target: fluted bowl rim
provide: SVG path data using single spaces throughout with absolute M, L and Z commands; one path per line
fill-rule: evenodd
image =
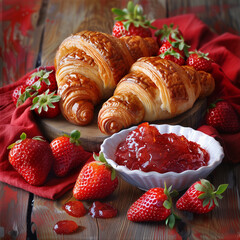
M 209 161 L 207 166 L 203 166 L 195 170 L 187 170 L 180 173 L 173 172 L 159 173 L 154 171 L 148 172 L 144 172 L 140 170 L 130 170 L 125 166 L 119 165 L 114 161 L 116 156 L 114 156 L 116 149 L 120 142 L 124 141 L 129 132 L 137 128 L 137 126 L 134 126 L 127 129 L 122 130 L 105 139 L 100 147 L 100 152 L 102 152 L 106 160 L 117 172 L 120 176 L 122 178 L 129 183 L 143 190 L 148 190 L 154 187 L 164 187 L 164 182 L 168 186 L 172 185 L 173 188 L 180 191 L 188 187 L 193 183 L 198 180 L 202 178 L 206 178 L 222 161 L 224 157 L 224 152 L 222 147 L 219 142 L 212 137 L 200 131 L 193 129 L 189 127 L 185 127 L 178 125 L 160 124 L 150 124 L 151 126 L 155 126 L 160 133 L 174 133 L 180 136 L 181 135 L 185 136 L 189 140 L 197 143 L 209 153 L 210 157 Z

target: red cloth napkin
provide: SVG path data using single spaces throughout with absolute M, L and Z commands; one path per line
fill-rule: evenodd
M 0 129 L 1 134 L 0 137 L 0 181 L 1 181 L 35 194 L 42 197 L 52 199 L 57 199 L 73 187 L 78 176 L 80 168 L 78 169 L 67 176 L 62 178 L 58 178 L 51 174 L 50 174 L 48 179 L 44 185 L 39 187 L 28 184 L 14 169 L 10 164 L 8 160 L 8 156 L 9 150 L 6 148 L 12 143 L 19 139 L 22 132 L 26 133 L 28 137 L 40 136 L 42 135 L 35 121 L 34 114 L 30 109 L 32 103 L 30 98 L 22 105 L 16 108 L 12 101 L 12 93 L 15 88 L 26 81 L 27 77 L 31 75 L 35 70 L 32 71 L 13 84 L 0 88 L 0 116 L 1 114 Z M 93 154 L 89 153 L 89 157 Z
M 229 100 L 240 116 L 240 37 L 229 33 L 218 35 L 214 33 L 201 21 L 195 15 L 189 14 L 165 19 L 160 19 L 154 22 L 154 25 L 161 29 L 163 24 L 167 24 L 174 23 L 174 25 L 178 25 L 182 32 L 187 43 L 194 49 L 195 48 L 204 52 L 209 52 L 211 58 L 215 60 L 214 68 L 212 73 L 216 82 L 216 90 L 212 95 L 210 100 L 219 97 Z M 0 181 L 7 183 L 11 185 L 33 193 L 39 196 L 51 199 L 57 199 L 67 191 L 73 187 L 79 172 L 77 171 L 66 177 L 62 178 L 57 178 L 51 175 L 45 185 L 40 187 L 31 186 L 12 168 L 8 161 L 8 153 L 7 146 L 19 139 L 20 133 L 25 132 L 30 137 L 42 135 L 35 121 L 34 116 L 30 109 L 31 104 L 30 99 L 21 106 L 16 108 L 12 101 L 11 96 L 13 91 L 18 85 L 22 84 L 25 80 L 33 72 L 30 72 L 15 83 L 2 88 L 0 88 L 0 129 L 1 133 L 0 138 Z M 234 134 L 219 134 L 214 128 L 204 125 L 198 129 L 216 138 L 224 146 L 225 152 L 225 161 L 240 162 L 240 149 L 239 147 L 240 133 Z

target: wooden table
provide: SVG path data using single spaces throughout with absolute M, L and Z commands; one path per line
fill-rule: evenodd
M 129 207 L 143 192 L 121 180 L 117 189 L 112 196 L 104 201 L 112 203 L 118 210 L 118 217 L 111 219 L 94 219 L 87 215 L 78 219 L 72 217 L 66 214 L 61 208 L 64 203 L 72 198 L 71 190 L 60 199 L 55 201 L 45 199 L 0 182 L 0 239 L 123 239 L 230 239 L 240 239 L 240 212 L 239 208 L 240 198 L 240 165 L 223 163 L 207 178 L 215 185 L 229 182 L 229 186 L 218 208 L 208 214 L 200 216 L 189 213 L 181 213 L 182 219 L 172 231 L 161 222 L 157 223 L 134 223 L 127 220 L 126 213 Z M 52 65 L 56 49 L 64 38 L 73 33 L 86 29 L 110 33 L 113 25 L 113 16 L 111 12 L 112 7 L 124 8 L 128 1 L 88 0 L 51 0 L 13 1 L 3 0 L 2 9 L 3 18 L 1 22 L 2 26 L 3 38 L 0 39 L 1 55 L 0 74 L 1 72 L 0 86 L 11 83 L 40 64 L 45 65 Z M 157 0 L 147 1 L 143 0 L 138 2 L 143 5 L 148 17 L 152 19 L 169 17 L 186 13 L 194 13 L 211 28 L 220 34 L 228 31 L 236 34 L 240 34 L 240 0 L 221 1 L 213 0 L 188 1 L 182 0 Z M 69 236 L 58 236 L 52 229 L 56 222 L 65 219 L 75 220 L 80 227 L 78 232 Z M 89 206 L 90 202 L 84 202 L 85 206 Z

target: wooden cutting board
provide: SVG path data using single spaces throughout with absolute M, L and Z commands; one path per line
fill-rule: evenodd
M 68 122 L 65 118 L 61 115 L 53 119 L 38 119 L 37 121 L 40 128 L 44 136 L 50 141 L 59 136 L 66 134 L 70 134 L 72 130 L 79 130 L 81 134 L 81 143 L 83 147 L 86 151 L 96 152 L 99 151 L 101 145 L 104 139 L 109 137 L 100 132 L 97 125 L 97 121 L 98 109 L 96 109 L 94 119 L 91 125 L 85 126 L 78 126 Z M 186 112 L 174 118 L 167 120 L 153 122 L 159 124 L 164 124 L 181 125 L 187 127 L 191 127 L 195 129 L 200 125 L 206 110 L 207 103 L 205 98 L 197 100 L 192 108 Z

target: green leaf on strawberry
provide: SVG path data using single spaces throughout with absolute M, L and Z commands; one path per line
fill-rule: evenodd
M 59 102 L 61 98 L 60 96 L 55 94 L 55 92 L 53 92 L 49 93 L 49 89 L 44 93 L 35 97 L 32 102 L 33 104 L 30 109 L 33 110 L 35 110 L 36 113 L 43 117 L 53 117 L 57 116 L 60 112 L 60 111 L 58 103 Z M 53 110 L 50 110 L 51 109 Z
M 98 165 L 104 165 L 111 170 L 111 180 L 114 180 L 116 177 L 116 172 L 114 168 L 112 168 L 112 167 L 106 160 L 103 153 L 101 151 L 99 155 L 99 156 L 95 154 L 97 153 L 93 153 L 93 157 L 97 162 Z
M 8 146 L 7 149 L 11 149 L 15 146 L 14 145 L 19 143 L 26 139 L 27 139 L 27 134 L 24 132 L 22 132 L 20 136 L 20 139 Z M 33 139 L 41 141 L 45 141 L 42 136 L 36 136 L 31 139 Z
M 128 32 L 130 24 L 133 23 L 135 27 L 139 27 L 140 26 L 144 28 L 149 28 L 156 29 L 156 27 L 152 26 L 152 22 L 155 20 L 150 21 L 145 18 L 147 17 L 143 15 L 143 10 L 142 6 L 138 4 L 134 5 L 135 4 L 131 1 L 129 1 L 127 5 L 127 8 L 121 9 L 116 8 L 112 8 L 112 12 L 116 15 L 118 16 L 114 20 L 123 22 L 123 25 Z
M 43 70 L 43 69 L 39 71 L 37 71 L 31 75 L 31 79 L 36 78 L 34 77 L 39 77 L 38 81 L 37 81 L 31 86 L 36 90 L 37 90 L 41 88 L 41 83 L 42 81 L 46 83 L 49 86 L 50 85 L 49 76 L 53 71 L 54 70 L 49 71 Z
M 215 188 L 209 181 L 205 179 L 201 179 L 190 186 L 190 187 L 181 198 L 177 200 L 176 206 L 178 209 L 187 211 L 200 214 L 207 213 L 209 212 L 215 208 L 215 206 L 219 206 L 218 203 L 217 199 L 222 199 L 222 195 L 221 194 L 227 189 L 228 185 L 229 184 L 220 184 L 216 191 Z
M 164 189 L 164 193 L 167 197 L 167 200 L 164 201 L 163 205 L 166 209 L 170 209 L 171 211 L 170 215 L 169 215 L 165 221 L 165 224 L 171 228 L 172 229 L 175 225 L 176 219 L 180 219 L 180 217 L 174 212 L 173 207 L 173 203 L 172 199 L 178 195 L 178 192 L 176 190 L 172 190 L 172 186 L 171 185 L 168 189 L 165 182 L 164 184 L 165 185 Z

